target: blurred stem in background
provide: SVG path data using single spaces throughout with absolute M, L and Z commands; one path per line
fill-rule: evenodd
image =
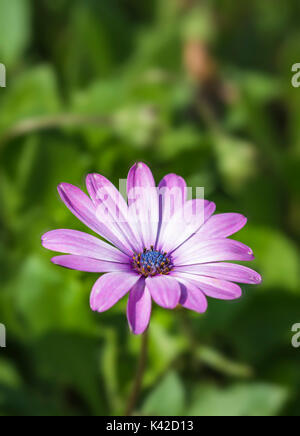
M 131 416 L 133 413 L 138 400 L 142 385 L 144 373 L 146 368 L 147 357 L 148 341 L 148 328 L 142 335 L 141 341 L 141 345 L 139 358 L 138 365 L 135 378 L 133 383 L 133 387 L 125 410 L 125 416 Z

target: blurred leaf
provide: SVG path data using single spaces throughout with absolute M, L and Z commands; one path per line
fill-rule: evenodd
M 160 126 L 159 118 L 155 107 L 148 106 L 142 105 L 144 106 L 138 106 L 126 107 L 117 112 L 114 119 L 116 131 L 126 140 L 131 143 L 140 147 L 144 147 L 151 144 L 152 139 L 155 135 Z
M 236 377 L 247 378 L 253 376 L 253 372 L 252 368 L 247 365 L 235 362 L 229 359 L 216 350 L 210 347 L 206 346 L 201 346 L 197 348 L 196 354 L 200 361 L 206 364 L 210 367 L 220 372 L 229 376 Z
M 159 383 L 154 389 L 148 396 L 145 401 L 142 408 L 142 413 L 146 415 L 155 416 L 155 415 L 162 416 L 176 416 L 181 414 L 184 406 L 184 399 L 185 395 L 184 393 L 184 389 L 180 380 L 176 373 L 174 371 L 170 371 Z
M 288 399 L 288 393 L 286 389 L 282 387 L 274 385 L 261 383 L 254 383 L 250 384 L 237 384 L 231 387 L 223 389 L 207 385 L 198 389 L 192 404 L 186 414 L 196 416 L 273 416 L 280 412 Z
M 13 82 L 7 88 L 7 92 L 0 107 L 0 132 L 11 127 L 14 123 L 23 122 L 32 117 L 39 117 L 45 115 L 51 115 L 57 112 L 61 107 L 60 96 L 59 98 L 55 74 L 50 66 L 40 66 L 28 70 L 22 74 Z M 28 121 L 26 126 L 28 129 Z
M 280 95 L 281 87 L 281 82 L 276 78 L 269 75 L 258 72 L 248 72 L 242 75 L 241 85 L 244 90 L 251 98 L 261 102 L 269 101 Z
M 118 345 L 116 333 L 113 329 L 108 329 L 104 332 L 105 339 L 105 343 L 103 346 L 101 361 L 100 360 L 101 371 L 103 374 L 108 400 L 112 410 L 117 411 L 122 409 L 123 404 L 120 397 L 120 387 L 118 383 L 117 365 L 118 351 Z
M 238 238 L 245 243 L 251 246 L 254 251 L 257 261 L 258 266 L 263 278 L 263 282 L 262 287 L 267 289 L 280 288 L 299 293 L 299 288 L 300 280 L 299 269 L 300 262 L 299 251 L 294 242 L 278 231 L 266 228 L 253 226 L 249 226 L 241 231 Z
M 218 135 L 214 137 L 215 141 L 215 149 L 219 168 L 225 187 L 230 192 L 237 193 L 241 191 L 244 185 L 245 185 L 257 175 L 257 155 L 253 144 L 227 136 Z
M 165 132 L 161 137 L 159 147 L 159 151 L 161 158 L 166 160 L 171 159 L 176 156 L 181 152 L 187 152 L 194 149 L 198 149 L 200 152 L 202 148 L 205 148 L 205 145 L 201 136 L 197 130 L 191 127 L 187 126 L 180 129 L 173 129 Z
M 12 361 L 9 360 L 4 358 L 0 358 L 0 385 L 3 385 L 8 386 L 13 388 L 17 388 L 21 386 L 22 384 L 22 379 L 19 374 L 17 369 Z
M 283 293 L 281 286 L 277 290 L 273 289 L 271 294 L 268 292 L 254 292 L 249 289 L 243 298 L 244 304 L 229 325 L 226 326 L 226 331 L 227 339 L 235 349 L 236 354 L 240 360 L 250 362 L 256 369 L 256 373 L 261 367 L 267 371 L 270 366 L 270 362 L 276 362 L 283 352 L 285 355 L 290 349 L 292 352 L 291 341 L 291 329 L 293 324 L 299 322 L 299 313 L 298 309 L 300 302 L 300 296 L 292 293 Z
M 0 27 L 2 34 L 1 38 L 0 53 L 1 61 L 5 63 L 7 67 L 13 67 L 15 63 L 21 60 L 20 58 L 28 44 L 31 32 L 30 25 L 30 18 L 31 13 L 30 9 L 31 3 L 27 0 L 1 0 L 0 7 Z
M 39 374 L 47 380 L 54 383 L 60 383 L 65 389 L 73 387 L 82 395 L 89 404 L 95 415 L 101 414 L 105 414 L 103 393 L 101 393 L 100 382 L 98 378 L 97 361 L 97 352 L 98 340 L 94 338 L 81 334 L 63 333 L 60 331 L 50 333 L 40 338 L 34 345 L 35 356 L 37 361 Z
M 11 281 L 10 285 L 6 290 L 6 303 L 13 299 L 14 303 L 15 324 L 9 327 L 25 339 L 28 335 L 32 338 L 50 331 L 59 329 L 95 333 L 97 328 L 93 321 L 88 301 L 88 294 L 90 290 L 88 286 L 83 294 L 81 291 L 81 287 L 75 276 L 68 276 L 64 270 L 55 267 L 48 261 L 44 261 L 37 257 L 28 257 L 23 264 L 19 271 L 18 275 Z
M 145 377 L 145 387 L 153 383 L 170 365 L 187 347 L 187 340 L 183 337 L 171 333 L 164 325 L 164 321 L 168 322 L 168 313 L 165 314 L 159 310 L 153 315 L 151 320 L 150 343 L 149 342 L 150 354 L 149 359 L 151 363 L 147 369 Z
M 189 40 L 197 40 L 212 43 L 216 36 L 216 25 L 213 12 L 205 3 L 197 7 L 192 8 L 186 16 L 183 22 L 183 35 L 184 39 Z

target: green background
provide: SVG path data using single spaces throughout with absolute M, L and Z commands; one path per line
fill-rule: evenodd
M 300 415 L 300 349 L 291 347 L 292 325 L 300 321 L 299 255 L 300 183 L 300 90 L 291 86 L 291 66 L 300 60 L 299 0 L 271 0 L 233 1 L 152 0 L 0 0 L 0 61 L 7 66 L 7 88 L 0 88 L 0 321 L 7 327 L 7 349 L 0 349 L 0 415 L 112 415 L 123 414 L 136 369 L 140 338 L 129 334 L 125 313 L 126 299 L 103 315 L 93 314 L 89 307 L 89 292 L 98 275 L 66 270 L 50 264 L 51 253 L 41 247 L 40 238 L 44 232 L 58 228 L 85 229 L 60 201 L 56 189 L 58 182 L 70 182 L 83 188 L 87 172 L 99 172 L 117 184 L 134 162 L 141 160 L 149 164 L 158 182 L 167 172 L 176 172 L 186 178 L 189 186 L 205 186 L 205 197 L 216 202 L 218 212 L 242 212 L 250 221 L 236 238 L 253 248 L 257 260 L 252 265 L 264 276 L 261 286 L 243 286 L 243 298 L 232 303 L 210 299 L 207 314 L 201 315 L 182 310 L 168 311 L 155 307 L 150 326 L 149 358 L 141 395 L 135 413 L 170 415 Z

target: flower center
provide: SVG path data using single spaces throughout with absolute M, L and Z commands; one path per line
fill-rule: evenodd
M 150 276 L 154 276 L 160 274 L 167 274 L 172 270 L 173 266 L 171 259 L 165 252 L 155 250 L 152 245 L 150 250 L 147 250 L 145 247 L 143 252 L 138 254 L 134 254 L 132 263 L 134 270 L 135 270 L 146 277 Z

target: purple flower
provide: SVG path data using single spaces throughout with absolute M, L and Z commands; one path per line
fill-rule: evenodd
M 223 261 L 248 261 L 254 258 L 252 250 L 244 244 L 227 238 L 245 226 L 247 219 L 242 215 L 236 213 L 214 214 L 216 207 L 214 203 L 201 199 L 187 200 L 187 189 L 185 181 L 175 174 L 169 174 L 164 177 L 156 190 L 154 179 L 150 169 L 144 163 L 137 163 L 130 169 L 127 180 L 128 204 L 114 186 L 104 177 L 98 174 L 87 175 L 86 183 L 89 196 L 76 187 L 66 183 L 59 185 L 58 190 L 60 197 L 73 214 L 87 226 L 107 241 L 108 243 L 86 233 L 73 230 L 56 230 L 46 233 L 42 238 L 42 245 L 47 249 L 66 254 L 52 258 L 52 262 L 63 267 L 88 272 L 105 273 L 96 282 L 91 292 L 90 303 L 92 310 L 102 312 L 109 309 L 128 293 L 127 317 L 132 333 L 142 334 L 148 326 L 151 313 L 152 299 L 159 305 L 168 309 L 174 309 L 178 304 L 202 314 L 207 308 L 207 296 L 227 300 L 238 299 L 241 295 L 241 289 L 236 283 L 260 284 L 261 276 L 251 269 L 240 265 Z

